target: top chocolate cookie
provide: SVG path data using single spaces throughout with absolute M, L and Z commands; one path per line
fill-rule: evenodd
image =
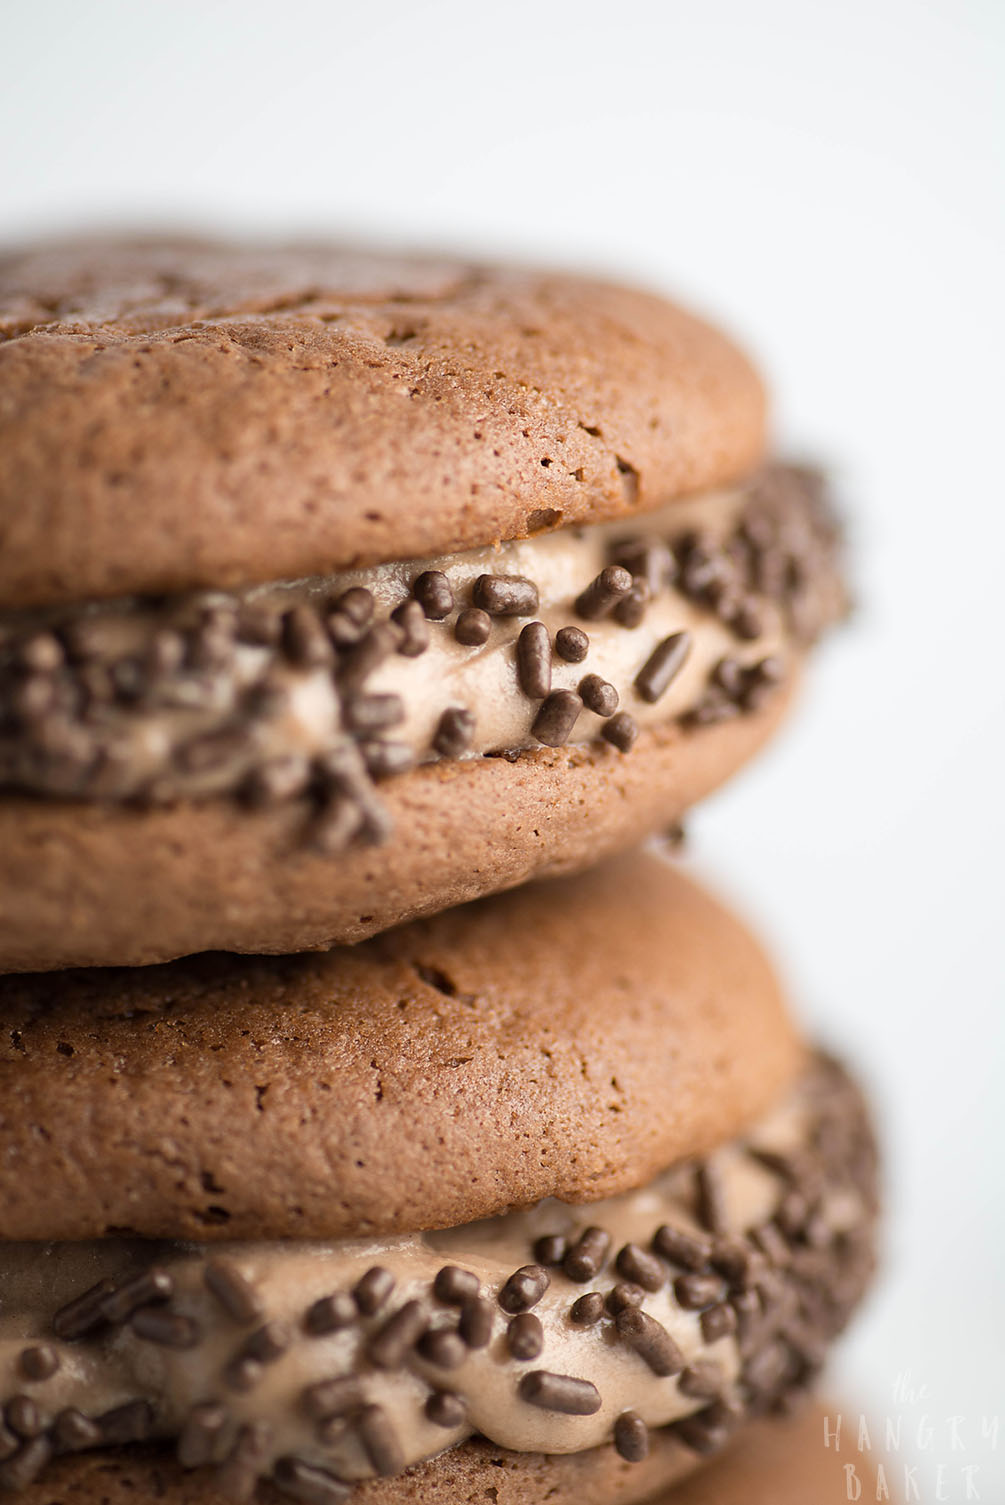
M 765 401 L 759 378 L 737 348 L 709 325 L 652 294 L 558 272 L 477 266 L 341 246 L 250 247 L 197 243 L 83 241 L 7 253 L 0 261 L 0 602 L 4 608 L 296 577 L 523 538 L 563 525 L 630 517 L 750 472 L 763 455 Z

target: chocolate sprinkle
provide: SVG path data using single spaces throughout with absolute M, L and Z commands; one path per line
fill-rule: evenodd
M 717 1238 L 713 1246 L 711 1263 L 726 1278 L 732 1289 L 749 1287 L 758 1276 L 763 1275 L 766 1265 L 764 1257 L 751 1247 L 746 1240 L 738 1238 Z
M 437 1300 L 450 1305 L 459 1305 L 471 1298 L 478 1296 L 480 1289 L 479 1279 L 474 1273 L 456 1266 L 443 1266 L 434 1279 L 433 1293 Z
M 726 1293 L 724 1281 L 716 1274 L 687 1273 L 676 1278 L 674 1282 L 674 1290 L 677 1301 L 686 1310 L 699 1310 L 723 1299 Z
M 610 548 L 610 561 L 627 569 L 636 581 L 644 583 L 651 595 L 656 594 L 676 578 L 677 566 L 673 555 L 665 542 L 643 535 L 618 541 Z
M 377 798 L 359 747 L 355 742 L 347 741 L 315 760 L 315 769 L 324 796 L 328 798 L 342 796 L 354 806 L 362 829 L 375 841 L 388 834 L 390 828 L 387 814 Z
M 763 1253 L 769 1264 L 778 1267 L 783 1267 L 789 1263 L 790 1257 L 789 1246 L 775 1223 L 770 1221 L 754 1229 L 751 1235 L 759 1250 Z
M 670 684 L 683 667 L 691 648 L 691 634 L 685 630 L 669 635 L 657 645 L 636 677 L 635 684 L 636 691 L 643 700 L 651 704 L 656 703 L 668 689 Z
M 780 1341 L 773 1341 L 762 1346 L 748 1358 L 744 1370 L 744 1382 L 755 1394 L 759 1392 L 770 1393 L 783 1383 L 790 1361 L 786 1345 Z
M 239 606 L 236 621 L 236 638 L 239 643 L 262 647 L 273 647 L 278 643 L 281 623 L 277 613 L 261 605 L 247 602 Z M 177 668 L 184 658 L 184 641 L 181 634 L 162 630 L 157 635 L 151 660 L 151 670 L 169 672 Z
M 561 1265 L 568 1250 L 568 1241 L 564 1235 L 559 1234 L 540 1236 L 534 1243 L 533 1248 L 535 1260 L 540 1264 L 546 1266 L 554 1266 Z
M 531 1312 L 523 1312 L 513 1317 L 507 1328 L 507 1341 L 510 1354 L 516 1361 L 528 1361 L 539 1357 L 544 1345 L 544 1332 L 540 1320 Z
M 625 629 L 633 630 L 639 626 L 644 619 L 646 606 L 650 599 L 650 589 L 644 579 L 637 579 L 629 593 L 616 603 L 611 614 L 614 620 Z
M 425 1309 L 419 1300 L 410 1300 L 399 1308 L 370 1339 L 367 1349 L 368 1358 L 376 1367 L 387 1370 L 399 1367 L 408 1351 L 423 1332 L 426 1320 Z
M 47 1435 L 42 1434 L 25 1443 L 14 1456 L 0 1464 L 0 1489 L 15 1491 L 27 1487 L 39 1474 L 49 1461 L 52 1455 L 52 1444 Z
M 724 1383 L 722 1371 L 719 1365 L 709 1360 L 700 1360 L 688 1366 L 681 1374 L 678 1383 L 679 1391 L 688 1397 L 700 1399 L 714 1399 L 721 1391 Z
M 147 1400 L 139 1399 L 113 1408 L 95 1419 L 105 1445 L 124 1445 L 146 1440 L 152 1433 L 154 1421 L 153 1408 Z
M 217 1402 L 206 1402 L 195 1405 L 185 1419 L 178 1439 L 177 1458 L 182 1467 L 189 1469 L 220 1461 L 221 1445 L 229 1423 L 229 1417 L 225 1408 Z
M 392 1476 L 402 1471 L 405 1465 L 404 1456 L 393 1423 L 385 1409 L 381 1405 L 370 1404 L 361 1408 L 356 1418 L 356 1424 L 361 1442 L 371 1464 L 377 1473 L 384 1477 Z
M 365 740 L 360 745 L 367 771 L 373 779 L 380 779 L 409 771 L 416 764 L 417 755 L 407 743 L 381 740 Z
M 344 694 L 356 693 L 362 688 L 366 680 L 390 655 L 396 651 L 404 636 L 397 624 L 388 621 L 375 624 L 356 645 L 347 649 L 340 658 L 337 668 L 337 680 Z
M 642 1287 L 629 1282 L 618 1282 L 608 1293 L 605 1299 L 605 1308 L 610 1315 L 615 1317 L 624 1310 L 641 1306 L 646 1294 Z
M 32 1382 L 40 1382 L 49 1379 L 60 1369 L 60 1359 L 58 1353 L 50 1343 L 29 1346 L 21 1351 L 18 1360 L 18 1370 L 23 1378 Z
M 657 1376 L 666 1377 L 680 1373 L 685 1366 L 684 1357 L 670 1333 L 660 1323 L 637 1307 L 628 1307 L 619 1313 L 616 1319 L 616 1326 L 619 1334 Z
M 569 625 L 558 630 L 555 639 L 555 649 L 559 657 L 568 663 L 580 663 L 584 661 L 589 651 L 589 638 L 583 630 L 575 626 Z
M 52 1329 L 56 1336 L 65 1341 L 75 1341 L 106 1322 L 101 1309 L 102 1303 L 116 1288 L 110 1279 L 104 1279 L 77 1298 L 67 1303 L 56 1312 L 52 1320 Z
M 353 1288 L 352 1294 L 360 1314 L 369 1316 L 376 1314 L 389 1298 L 395 1284 L 395 1279 L 391 1272 L 379 1266 L 373 1266 L 359 1279 Z
M 575 609 L 578 615 L 585 620 L 597 620 L 607 615 L 616 604 L 630 593 L 633 587 L 633 578 L 628 571 L 619 565 L 607 565 L 575 601 Z
M 739 704 L 731 699 L 723 692 L 713 689 L 707 692 L 682 718 L 684 725 L 700 727 L 717 724 L 739 714 Z
M 347 701 L 343 708 L 343 724 L 352 733 L 372 735 L 400 724 L 405 719 L 405 707 L 401 696 L 396 693 L 358 695 Z
M 569 690 L 558 690 L 551 693 L 541 704 L 531 728 L 531 734 L 545 746 L 556 747 L 565 745 L 582 709 L 582 701 L 576 693 Z
M 318 1382 L 306 1388 L 302 1393 L 301 1402 L 304 1412 L 312 1421 L 321 1422 L 346 1415 L 360 1404 L 362 1397 L 359 1381 L 355 1375 L 346 1375 Z
M 24 1440 L 31 1439 L 45 1429 L 42 1414 L 36 1402 L 26 1395 L 19 1394 L 12 1397 L 3 1408 L 4 1421 L 10 1430 Z
M 620 1456 L 629 1462 L 640 1462 L 647 1456 L 649 1449 L 649 1441 L 648 1428 L 640 1415 L 633 1411 L 625 1411 L 616 1418 L 614 1425 L 614 1445 Z
M 466 1417 L 466 1408 L 462 1397 L 452 1391 L 434 1391 L 425 1402 L 425 1415 L 435 1425 L 446 1428 L 455 1428 L 462 1425 Z
M 442 571 L 430 570 L 420 574 L 413 583 L 413 595 L 422 608 L 427 619 L 440 621 L 445 618 L 454 607 L 454 594 L 447 577 Z
M 566 1255 L 563 1265 L 564 1272 L 569 1279 L 578 1283 L 585 1283 L 594 1279 L 603 1267 L 608 1255 L 611 1241 L 610 1236 L 604 1229 L 591 1226 L 584 1231 Z
M 336 609 L 329 614 L 326 619 L 327 632 L 333 644 L 340 649 L 345 649 L 358 643 L 365 634 L 366 626 L 355 621 L 351 615 L 342 610 Z
M 303 1326 L 307 1335 L 320 1337 L 349 1326 L 357 1319 L 357 1305 L 349 1293 L 339 1292 L 319 1299 L 310 1306 L 304 1316 Z
M 712 1241 L 704 1235 L 696 1235 L 662 1224 L 657 1230 L 653 1239 L 653 1247 L 668 1260 L 689 1270 L 700 1271 L 706 1269 L 711 1259 Z
M 242 1357 L 250 1358 L 263 1365 L 274 1362 L 286 1352 L 292 1340 L 292 1335 L 286 1324 L 279 1320 L 270 1320 L 247 1338 L 241 1346 L 240 1353 Z
M 532 1371 L 522 1377 L 519 1383 L 519 1396 L 526 1402 L 540 1408 L 571 1415 L 593 1415 L 600 1410 L 602 1403 L 601 1396 L 595 1385 L 588 1381 L 570 1376 L 542 1371 Z
M 119 1324 L 125 1322 L 139 1307 L 155 1302 L 169 1300 L 174 1293 L 174 1283 L 172 1277 L 164 1271 L 154 1268 L 143 1272 L 123 1283 L 100 1302 L 101 1315 L 110 1323 Z
M 628 1243 L 619 1251 L 616 1261 L 616 1268 L 623 1277 L 650 1292 L 655 1292 L 661 1289 L 665 1283 L 667 1276 L 665 1268 L 657 1257 L 633 1243 Z
M 75 1408 L 66 1408 L 56 1416 L 52 1430 L 53 1441 L 60 1452 L 75 1452 L 98 1446 L 101 1440 L 101 1432 L 95 1422 Z
M 542 622 L 536 621 L 524 626 L 518 638 L 516 649 L 518 680 L 523 693 L 532 699 L 543 699 L 550 693 L 552 672 L 551 647 L 548 631 Z
M 330 638 L 315 612 L 308 605 L 299 605 L 292 608 L 283 615 L 281 625 L 281 641 L 284 652 L 291 662 L 300 667 L 313 668 L 326 666 L 334 662 L 334 652 Z
M 223 1370 L 223 1381 L 228 1388 L 239 1393 L 246 1393 L 252 1390 L 261 1380 L 265 1368 L 259 1360 L 239 1353 L 230 1360 Z
M 340 595 L 334 604 L 336 610 L 346 615 L 360 628 L 365 628 L 371 622 L 374 612 L 374 599 L 372 593 L 365 587 L 358 586 L 350 588 Z
M 487 612 L 475 607 L 462 609 L 455 622 L 454 634 L 456 641 L 464 646 L 482 646 L 488 639 L 491 632 L 491 619 Z
M 638 738 L 639 729 L 635 720 L 628 712 L 618 712 L 607 721 L 601 730 L 601 736 L 622 753 L 628 753 Z
M 738 1293 L 731 1298 L 731 1305 L 736 1315 L 738 1336 L 742 1351 L 746 1350 L 756 1331 L 762 1315 L 761 1295 L 755 1290 Z
M 248 1324 L 260 1320 L 264 1314 L 260 1299 L 253 1284 L 235 1264 L 220 1257 L 207 1262 L 203 1272 L 204 1282 L 207 1288 L 234 1321 L 241 1324 Z
M 702 1455 L 718 1452 L 728 1439 L 728 1429 L 723 1426 L 712 1425 L 707 1421 L 703 1421 L 704 1412 L 701 1412 L 694 1416 L 682 1419 L 674 1425 L 674 1434 L 692 1450 Z
M 705 1161 L 697 1169 L 697 1192 L 699 1216 L 705 1227 L 715 1234 L 724 1234 L 728 1232 L 729 1222 L 721 1176 L 711 1162 Z
M 618 693 L 614 686 L 595 673 L 584 677 L 579 683 L 578 691 L 587 709 L 600 716 L 611 717 L 617 709 L 619 700 Z
M 426 1332 L 416 1345 L 417 1351 L 424 1360 L 438 1368 L 449 1370 L 458 1367 L 467 1358 L 468 1348 L 458 1332 L 448 1329 L 437 1329 Z
M 749 598 L 744 598 L 730 613 L 728 619 L 729 625 L 737 636 L 746 641 L 754 641 L 763 632 L 763 618 L 755 603 Z
M 475 579 L 472 594 L 473 605 L 492 616 L 529 616 L 538 610 L 539 600 L 537 587 L 531 580 L 521 576 L 496 576 L 484 574 Z
M 499 1293 L 498 1300 L 500 1306 L 506 1313 L 515 1313 L 527 1310 L 537 1304 L 550 1284 L 550 1278 L 545 1268 L 539 1265 L 529 1265 L 520 1268 L 509 1277 Z
M 362 834 L 366 824 L 363 812 L 348 796 L 334 795 L 327 799 L 314 821 L 311 830 L 311 844 L 319 851 L 330 855 L 342 852 L 356 836 Z
M 433 748 L 440 756 L 455 758 L 461 756 L 470 746 L 474 736 L 475 716 L 470 710 L 451 706 L 442 713 L 433 740 Z
M 570 1320 L 576 1324 L 583 1326 L 592 1326 L 602 1317 L 605 1307 L 604 1297 L 598 1292 L 589 1292 L 578 1298 L 573 1304 L 570 1310 Z
M 710 1307 L 701 1314 L 700 1322 L 703 1338 L 707 1343 L 711 1343 L 724 1336 L 735 1332 L 737 1327 L 737 1315 L 732 1306 L 725 1303 L 719 1303 Z
M 193 1319 L 155 1306 L 140 1307 L 131 1317 L 130 1326 L 137 1336 L 156 1345 L 178 1350 L 186 1350 L 195 1347 L 200 1339 L 200 1329 Z
M 430 635 L 425 614 L 421 605 L 417 600 L 406 600 L 391 613 L 391 619 L 401 628 L 403 635 L 397 649 L 398 653 L 407 658 L 415 658 L 421 656 L 429 647 Z
M 274 1465 L 272 1477 L 275 1484 L 283 1493 L 305 1505 L 340 1505 L 350 1498 L 351 1486 L 325 1470 L 289 1455 L 277 1459 Z
M 475 1297 L 465 1301 L 462 1306 L 458 1326 L 459 1334 L 469 1349 L 479 1349 L 487 1345 L 491 1337 L 494 1324 L 494 1312 L 491 1302 L 482 1297 Z
M 216 1482 L 220 1493 L 237 1502 L 246 1502 L 252 1498 L 259 1478 L 265 1468 L 271 1430 L 265 1422 L 255 1422 L 241 1427 L 229 1456 L 218 1470 Z

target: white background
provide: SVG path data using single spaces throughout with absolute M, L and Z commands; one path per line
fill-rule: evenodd
M 815 1030 L 856 1058 L 871 1084 L 886 1134 L 889 1214 L 885 1275 L 839 1361 L 838 1385 L 857 1405 L 935 1428 L 918 1476 L 922 1499 L 963 1499 L 960 1464 L 979 1462 L 981 1499 L 1001 1499 L 1005 1435 L 995 1453 L 976 1436 L 981 1416 L 1005 1410 L 1005 1287 L 1003 1053 L 1003 574 L 1003 112 L 1000 104 L 1005 7 L 992 0 L 622 0 L 622 4 L 375 0 L 355 5 L 212 0 L 6 0 L 0 49 L 0 234 L 7 238 L 77 222 L 173 220 L 276 232 L 330 227 L 592 264 L 673 289 L 725 320 L 759 355 L 774 386 L 779 440 L 836 468 L 850 513 L 860 607 L 854 626 L 824 652 L 797 725 L 760 765 L 692 821 L 693 859 L 762 926 Z M 950 1417 L 959 1416 L 963 1452 L 950 1450 Z

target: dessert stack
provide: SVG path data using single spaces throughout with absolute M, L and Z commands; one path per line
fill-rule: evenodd
M 740 769 L 785 717 L 816 639 L 844 613 L 839 540 L 819 476 L 769 457 L 763 388 L 748 360 L 720 332 L 654 295 L 573 275 L 313 245 L 283 249 L 148 240 L 51 243 L 0 260 L 0 1485 L 31 1505 L 152 1500 L 187 1505 L 283 1496 L 315 1505 L 493 1501 L 500 1505 L 844 1499 L 845 1477 L 804 1398 L 867 1284 L 874 1258 L 877 1159 L 866 1106 L 845 1068 L 802 1039 L 767 959 L 740 923 L 642 840 L 675 829 L 689 806 Z

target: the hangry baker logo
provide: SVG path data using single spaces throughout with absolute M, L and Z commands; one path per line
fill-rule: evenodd
M 822 1418 L 822 1445 L 841 1459 L 847 1501 L 900 1501 L 905 1503 L 957 1502 L 999 1499 L 991 1475 L 992 1455 L 997 1454 L 1000 1418 L 996 1410 L 973 1415 L 941 1413 L 929 1385 L 917 1381 L 909 1369 L 898 1374 L 891 1388 L 891 1408 L 885 1415 L 829 1411 Z

